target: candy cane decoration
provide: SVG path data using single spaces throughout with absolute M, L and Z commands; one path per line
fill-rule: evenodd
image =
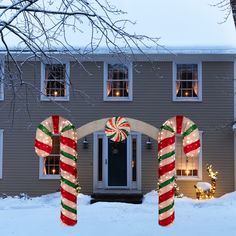
M 36 132 L 35 147 L 36 154 L 40 157 L 45 157 L 49 155 L 52 151 L 52 135 L 60 135 L 60 163 L 61 185 L 60 189 L 61 193 L 61 219 L 62 223 L 69 226 L 74 226 L 77 222 L 77 171 L 77 136 L 75 127 L 67 120 L 57 115 L 53 115 L 42 122 L 39 125 Z
M 184 152 L 187 157 L 198 157 L 200 150 L 200 138 L 199 131 L 196 125 L 189 119 L 183 116 L 175 116 L 168 120 L 161 126 L 159 135 L 158 140 L 158 149 L 159 171 L 159 224 L 162 226 L 166 226 L 171 225 L 174 221 L 175 216 L 174 211 L 174 197 L 175 191 L 174 187 L 175 177 L 175 134 L 182 134 L 183 138 L 183 146 Z
M 115 142 L 120 142 L 126 140 L 130 132 L 130 125 L 126 119 L 122 117 L 113 117 L 107 120 L 105 127 L 105 133 L 107 137 L 111 140 Z

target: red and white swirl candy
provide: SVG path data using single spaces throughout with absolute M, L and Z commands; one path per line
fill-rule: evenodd
M 161 126 L 159 135 L 158 140 L 158 149 L 159 171 L 159 224 L 162 226 L 167 226 L 173 223 L 174 219 L 174 199 L 175 191 L 174 187 L 175 177 L 175 134 L 182 134 L 183 138 L 183 146 L 184 152 L 187 157 L 191 157 L 198 158 L 200 150 L 200 138 L 199 131 L 195 123 L 189 119 L 183 116 L 175 116 L 168 120 Z
M 77 222 L 77 159 L 77 135 L 75 127 L 73 126 L 71 122 L 57 115 L 53 115 L 48 118 L 39 124 L 36 132 L 35 147 L 36 154 L 40 157 L 45 157 L 51 154 L 52 150 L 52 136 L 56 135 L 60 135 L 60 163 L 61 185 L 60 189 L 61 191 L 61 219 L 62 223 L 69 226 L 74 226 Z
M 130 132 L 130 125 L 126 119 L 122 117 L 112 117 L 106 122 L 105 129 L 105 133 L 107 137 L 111 140 L 115 142 L 120 142 L 126 140 Z

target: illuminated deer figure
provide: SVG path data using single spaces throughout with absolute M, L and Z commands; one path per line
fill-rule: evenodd
M 208 175 L 211 179 L 211 184 L 207 182 L 198 182 L 196 186 L 195 184 L 194 186 L 196 190 L 196 195 L 197 199 L 209 199 L 213 198 L 216 191 L 216 182 L 218 173 L 217 171 L 213 171 L 212 166 L 213 165 L 207 165 L 207 169 Z

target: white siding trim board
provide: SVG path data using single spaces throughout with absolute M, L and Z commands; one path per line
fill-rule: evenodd
M 2 129 L 0 129 L 0 179 L 2 179 L 3 175 L 3 134 L 4 130 Z
M 236 190 L 236 128 L 235 130 L 233 125 L 234 137 L 234 190 Z M 234 123 L 236 120 L 236 58 L 234 61 Z

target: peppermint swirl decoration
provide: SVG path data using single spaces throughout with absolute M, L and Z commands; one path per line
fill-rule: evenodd
M 122 117 L 113 117 L 107 120 L 105 127 L 105 133 L 107 137 L 111 140 L 115 142 L 121 142 L 127 139 L 128 136 L 130 132 L 130 125 L 126 119 Z

